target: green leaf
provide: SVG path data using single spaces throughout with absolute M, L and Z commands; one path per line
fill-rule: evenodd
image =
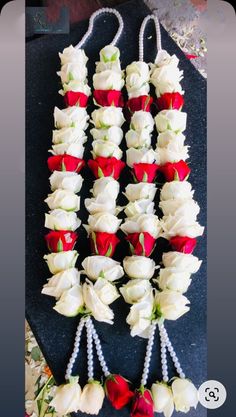
M 148 176 L 146 172 L 145 171 L 142 179 L 142 182 L 147 182 L 148 178 Z
M 103 270 L 102 269 L 99 273 L 99 277 L 104 278 L 105 278 L 105 274 Z
M 66 171 L 66 167 L 63 160 L 62 159 L 61 168 L 61 169 L 63 172 Z
M 174 179 L 175 181 L 179 181 L 180 179 L 179 180 L 179 175 L 177 170 L 175 170 Z
M 37 346 L 33 347 L 33 348 L 31 352 L 31 356 L 34 361 L 36 361 L 40 360 L 41 356 L 41 354 L 40 350 L 38 346 Z
M 104 177 L 104 175 L 102 170 L 99 166 L 98 169 L 98 177 L 100 178 Z
M 112 244 L 110 244 L 108 249 L 105 255 L 106 257 L 110 257 L 112 252 Z
M 75 80 L 74 79 L 73 75 L 70 71 L 68 75 L 69 81 Z
M 63 243 L 61 239 L 59 239 L 57 245 L 57 252 L 62 252 L 63 250 Z

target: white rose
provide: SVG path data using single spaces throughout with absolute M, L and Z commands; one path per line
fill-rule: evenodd
M 99 298 L 104 304 L 108 305 L 112 303 L 118 298 L 120 297 L 115 285 L 111 284 L 110 282 L 103 278 L 98 278 L 95 283 L 94 285 L 94 289 Z
M 173 199 L 172 200 L 160 201 L 159 206 L 163 212 L 164 216 L 172 215 L 176 215 L 185 217 L 190 218 L 190 217 L 194 220 L 196 220 L 197 215 L 199 214 L 200 208 L 197 202 L 193 200 Z
M 105 191 L 104 193 L 100 193 L 96 198 L 88 198 L 84 200 L 84 202 L 86 209 L 89 213 L 93 215 L 94 214 L 104 212 L 110 213 L 114 215 L 116 214 L 116 201 L 113 199 L 109 199 L 106 194 Z
M 122 108 L 111 106 L 109 107 L 102 107 L 98 109 L 93 111 L 91 115 L 93 123 L 97 129 L 98 128 L 106 129 L 112 126 L 116 126 L 121 127 L 125 120 L 122 112 Z
M 141 130 L 143 131 L 138 132 L 131 130 L 128 131 L 125 136 L 128 149 L 129 148 L 139 148 L 144 146 L 146 147 L 150 147 L 151 145 L 151 136 L 149 132 L 145 129 Z
M 154 214 L 155 210 L 154 209 L 154 204 L 151 200 L 147 199 L 142 199 L 137 201 L 131 202 L 128 203 L 124 211 L 127 217 L 131 217 L 142 214 Z
M 163 66 L 159 68 L 154 69 L 151 75 L 150 81 L 156 88 L 156 94 L 159 98 L 162 94 L 167 93 L 178 92 L 181 94 L 185 93 L 184 92 L 181 87 L 180 82 L 182 80 L 183 76 L 183 71 L 178 69 L 180 68 L 171 65 L 167 66 Z
M 199 269 L 201 265 L 202 261 L 201 261 L 195 256 L 191 254 L 187 254 L 173 251 L 174 252 L 168 252 L 163 254 L 162 259 L 163 264 L 165 268 L 176 268 L 183 271 L 188 272 L 191 274 L 196 273 Z
M 132 168 L 135 162 L 136 163 L 147 163 L 151 164 L 156 162 L 158 165 L 159 161 L 159 157 L 158 153 L 151 149 L 144 148 L 140 149 L 131 148 L 126 151 L 126 162 L 128 166 Z
M 178 214 L 175 215 L 163 216 L 160 222 L 163 230 L 162 236 L 168 239 L 174 236 L 187 236 L 191 238 L 195 238 L 202 235 L 204 231 L 204 227 L 203 227 L 196 221 L 192 218 L 192 213 L 186 213 L 185 217 Z
M 168 148 L 162 148 L 156 147 L 156 151 L 159 157 L 159 162 L 161 166 L 167 162 L 171 162 L 171 163 L 175 162 L 179 162 L 181 160 L 185 161 L 185 160 L 189 158 L 188 147 L 189 146 L 179 147 L 177 143 L 174 150 L 172 145 L 167 147 Z
M 59 94 L 63 96 L 69 91 L 78 92 L 85 94 L 86 96 L 90 96 L 91 92 L 91 90 L 87 83 L 80 81 L 76 80 L 72 80 L 67 83 L 64 83 L 62 87 L 64 88 L 60 90 L 59 89 Z M 78 108 L 79 106 L 79 101 L 77 106 Z
M 172 65 L 177 67 L 179 62 L 179 60 L 176 55 L 169 55 L 169 53 L 165 50 L 162 50 L 158 51 L 155 61 L 155 65 L 151 64 L 152 68 L 154 66 L 161 67 L 167 65 Z
M 84 301 L 88 310 L 90 311 L 95 319 L 99 321 L 105 322 L 111 324 L 113 324 L 114 313 L 113 312 L 108 306 L 101 301 L 94 288 L 94 286 L 90 281 L 83 283 L 83 293 Z
M 87 68 L 85 64 L 81 63 L 70 62 L 63 65 L 62 64 L 61 70 L 57 72 L 57 74 L 61 79 L 62 84 L 67 83 L 72 80 L 85 81 L 87 76 Z
M 105 279 L 109 281 L 115 281 L 123 277 L 124 273 L 123 269 L 120 264 L 120 263 L 106 256 L 95 255 L 93 256 L 86 257 L 82 263 L 82 267 L 84 268 L 84 272 L 91 280 L 96 280 L 100 277 Z
M 94 140 L 100 140 L 112 142 L 118 146 L 119 146 L 122 140 L 123 136 L 123 132 L 121 128 L 117 126 L 111 126 L 110 128 L 106 129 L 96 129 L 94 128 L 90 130 L 91 135 L 92 135 Z
M 88 231 L 103 232 L 112 233 L 116 233 L 122 221 L 123 220 L 119 219 L 115 216 L 109 213 L 97 213 L 88 217 L 88 227 L 86 228 Z
M 191 274 L 188 272 L 180 270 L 177 268 L 164 268 L 159 270 L 159 274 L 158 283 L 159 287 L 163 290 L 167 289 L 175 291 L 182 293 L 185 293 L 191 283 L 191 279 L 190 278 Z
M 54 397 L 49 405 L 52 407 L 54 407 L 56 412 L 60 417 L 72 412 L 78 412 L 80 405 L 81 392 L 81 388 L 78 382 L 78 377 L 72 377 L 69 383 L 58 386 L 56 389 Z
M 122 73 L 120 72 L 110 70 L 106 70 L 101 72 L 93 74 L 93 85 L 95 90 L 115 90 L 119 91 L 123 88 L 124 84 L 124 80 L 122 77 Z
M 64 271 L 70 268 L 74 268 L 76 261 L 78 257 L 78 252 L 75 250 L 71 251 L 63 251 L 56 253 L 51 253 L 43 256 L 46 261 L 49 269 L 52 274 L 56 274 L 60 272 Z
M 49 278 L 47 283 L 43 286 L 42 293 L 43 294 L 55 297 L 55 298 L 59 298 L 65 290 L 69 289 L 75 285 L 80 283 L 80 274 L 76 268 L 70 268 L 51 276 L 53 277 Z
M 148 83 L 145 83 L 142 85 L 143 86 L 137 89 L 133 88 L 128 89 L 127 87 L 128 93 L 128 95 L 129 99 L 134 98 L 145 95 L 148 95 L 149 93 L 150 88 Z
M 145 279 L 149 280 L 153 275 L 155 271 L 155 262 L 151 259 L 144 256 L 140 256 L 134 255 L 132 256 L 128 256 L 124 258 L 123 262 L 123 266 L 126 273 L 130 278 L 139 279 Z
M 119 182 L 113 178 L 111 177 L 103 177 L 96 180 L 95 181 L 93 185 L 92 194 L 93 192 L 94 197 L 97 197 L 100 193 L 104 193 L 108 196 L 106 197 L 108 198 L 116 200 L 117 197 L 119 193 L 120 187 Z
M 85 53 L 84 49 L 80 49 L 76 48 L 71 45 L 69 47 L 65 48 L 64 49 L 62 53 L 59 53 L 59 55 L 61 62 L 62 65 L 69 63 L 74 63 L 86 65 L 88 59 Z
M 78 193 L 81 189 L 83 181 L 83 177 L 81 175 L 74 172 L 66 171 L 54 171 L 49 178 L 51 187 L 51 190 L 54 191 L 59 188 L 61 189 L 68 190 L 75 193 Z
M 83 108 L 75 106 L 71 106 L 69 107 L 61 110 L 55 106 L 54 111 L 54 119 L 55 127 L 58 129 L 66 127 L 78 127 L 83 130 L 85 130 L 88 126 L 87 122 L 89 118 L 85 108 Z
M 71 191 L 59 189 L 58 189 L 53 192 L 53 193 L 48 195 L 48 197 L 44 200 L 47 204 L 51 210 L 59 208 L 65 210 L 72 211 L 76 211 L 80 210 L 80 197 Z
M 148 112 L 141 110 L 140 111 L 136 111 L 133 115 L 131 119 L 131 123 L 130 125 L 131 129 L 136 130 L 134 131 L 140 132 L 144 129 L 145 129 L 150 133 L 153 131 L 154 123 L 152 115 Z
M 100 61 L 95 63 L 96 65 L 96 73 L 100 73 L 107 70 L 118 71 L 116 72 L 124 74 L 123 73 L 123 71 L 121 71 L 121 65 L 119 60 L 117 61 L 111 62 L 111 61 L 104 63 L 106 62 L 100 62 Z
M 53 309 L 58 312 L 58 313 L 68 317 L 73 317 L 79 314 L 84 304 L 82 289 L 81 285 L 76 284 L 71 288 L 64 291 L 59 299 L 56 303 Z
M 167 130 L 172 130 L 176 132 L 181 132 L 185 130 L 186 129 L 187 113 L 182 112 L 178 110 L 174 109 L 175 110 L 163 110 L 159 112 L 155 118 L 156 128 L 159 133 L 163 132 Z
M 160 201 L 164 201 L 174 199 L 192 199 L 194 192 L 193 190 L 192 192 L 192 185 L 187 181 L 173 181 L 169 182 L 166 182 L 163 186 L 161 190 L 160 197 Z
M 92 152 L 94 159 L 96 156 L 100 156 L 108 158 L 109 157 L 114 157 L 117 159 L 121 159 L 123 154 L 123 153 L 119 147 L 115 144 L 112 142 L 100 140 L 96 140 L 92 142 L 93 152 Z
M 126 78 L 126 86 L 128 93 L 137 90 L 141 91 L 139 90 L 143 87 L 146 86 L 146 90 L 148 93 L 150 89 L 149 84 L 142 75 L 140 75 L 136 73 L 130 73 Z
M 132 74 L 136 74 L 142 77 L 146 82 L 149 81 L 150 73 L 148 64 L 142 61 L 134 61 L 126 67 L 126 74 L 128 75 Z
M 190 310 L 190 308 L 186 305 L 189 304 L 189 300 L 184 296 L 178 292 L 170 290 L 165 290 L 161 292 L 156 292 L 155 300 L 155 304 L 158 310 L 161 314 L 164 319 L 173 320 L 175 320 L 179 318 Z
M 133 202 L 136 200 L 142 199 L 146 199 L 153 200 L 155 196 L 157 189 L 154 183 L 139 182 L 141 183 L 133 184 L 128 184 L 126 187 L 124 195 L 125 195 L 128 200 Z
M 64 128 L 53 130 L 53 134 L 52 139 L 53 144 L 68 143 L 82 143 L 82 144 L 86 142 L 87 138 L 85 135 L 84 130 L 83 130 L 79 127 L 64 127 Z
M 176 378 L 172 383 L 172 387 L 171 385 L 172 390 L 175 407 L 176 411 L 184 412 L 185 413 L 189 412 L 190 408 L 193 407 L 196 409 L 198 402 L 198 391 L 191 381 L 184 378 Z
M 58 155 L 67 154 L 81 159 L 83 158 L 84 150 L 84 145 L 83 147 L 82 143 L 74 143 L 70 144 L 66 143 L 62 143 L 62 144 L 53 145 L 52 148 L 53 149 L 48 151 L 54 155 Z
M 101 49 L 99 54 L 100 56 L 100 61 L 105 63 L 110 62 L 114 62 L 119 60 L 120 56 L 120 52 L 118 48 L 116 46 L 112 45 L 108 45 Z
M 105 395 L 104 390 L 100 383 L 96 381 L 90 381 L 83 388 L 80 400 L 80 411 L 84 413 L 95 415 L 97 415 L 102 407 Z
M 51 211 L 49 212 L 51 213 L 46 213 L 45 216 L 45 227 L 50 229 L 53 230 L 67 230 L 74 231 L 80 226 L 81 222 L 81 221 L 74 212 L 68 212 L 64 210 L 60 209 L 56 209 Z
M 170 130 L 166 130 L 158 135 L 158 140 L 157 144 L 159 148 L 166 148 L 170 146 L 178 146 L 179 148 L 184 146 L 185 136 L 181 133 L 177 133 Z
M 151 391 L 154 404 L 154 411 L 158 413 L 163 413 L 165 417 L 171 417 L 172 414 L 174 410 L 174 405 L 172 392 L 171 388 L 165 383 L 163 382 L 157 382 L 153 384 L 152 383 Z
M 147 232 L 156 239 L 157 239 L 161 232 L 161 222 L 156 215 L 152 214 L 140 214 L 142 215 L 137 215 L 126 219 L 124 223 L 120 227 L 122 231 L 126 234 L 135 233 Z
M 130 312 L 126 318 L 126 322 L 130 325 L 131 329 L 131 336 L 133 337 L 137 335 L 141 337 L 148 338 L 150 323 L 151 325 L 151 319 L 153 307 L 153 295 L 150 293 L 149 297 L 146 297 L 145 300 L 138 303 L 136 303 L 130 308 Z
M 133 304 L 139 302 L 144 301 L 147 296 L 150 295 L 151 290 L 152 292 L 152 287 L 150 283 L 147 279 L 135 279 L 131 280 L 126 284 L 120 288 L 120 291 L 126 303 Z

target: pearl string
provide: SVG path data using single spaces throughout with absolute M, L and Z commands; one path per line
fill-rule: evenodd
M 106 377 L 110 375 L 110 373 L 107 366 L 102 350 L 101 345 L 101 343 L 95 328 L 91 320 L 91 325 L 92 333 L 95 344 L 96 349 L 99 361 L 103 372 L 105 376 Z
M 141 386 L 145 386 L 147 383 L 151 358 L 153 345 L 154 343 L 154 339 L 156 328 L 156 324 L 151 324 L 150 327 L 149 332 L 149 336 L 146 350 L 146 354 L 145 356 L 143 372 L 141 380 Z
M 161 331 L 163 339 L 168 350 L 172 359 L 177 372 L 178 373 L 180 378 L 185 378 L 185 375 L 183 371 L 178 358 L 170 340 L 164 325 L 162 325 Z
M 164 337 L 163 330 L 163 324 L 161 325 L 159 325 L 159 329 L 161 349 L 161 356 L 162 374 L 163 380 L 164 382 L 168 382 L 169 379 L 168 374 L 167 356 L 166 351 L 166 341 Z
M 156 40 L 157 52 L 161 50 L 162 50 L 161 39 L 160 25 L 157 16 L 153 15 L 148 15 L 143 21 L 140 29 L 139 36 L 139 60 L 142 61 L 144 60 L 144 34 L 147 22 L 150 20 L 154 20 L 156 32 Z
M 91 317 L 89 317 L 86 322 L 87 334 L 87 351 L 88 369 L 88 381 L 90 381 L 94 379 L 93 359 L 93 342 L 92 325 L 91 327 L 92 322 Z
M 91 15 L 89 22 L 88 30 L 87 31 L 80 41 L 75 47 L 77 49 L 81 48 L 82 46 L 87 40 L 91 35 L 93 30 L 94 22 L 97 17 L 105 13 L 114 14 L 117 18 L 119 23 L 119 27 L 117 32 L 114 38 L 110 44 L 111 45 L 115 45 L 118 41 L 120 37 L 123 30 L 124 26 L 123 20 L 121 14 L 115 9 L 107 7 L 98 10 Z
M 81 318 L 80 322 L 77 328 L 73 351 L 67 366 L 65 377 L 66 381 L 67 379 L 68 381 L 72 374 L 73 365 L 74 365 L 76 359 L 79 352 L 80 342 L 82 331 L 85 324 L 86 319 L 82 318 Z

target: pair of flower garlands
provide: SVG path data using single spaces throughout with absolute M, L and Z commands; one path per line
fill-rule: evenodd
M 81 316 L 76 334 L 73 352 L 68 364 L 65 377 L 66 383 L 58 387 L 52 404 L 59 416 L 78 411 L 90 414 L 98 414 L 102 406 L 105 394 L 116 409 L 120 409 L 131 401 L 131 417 L 152 417 L 154 412 L 163 413 L 165 417 L 170 417 L 174 410 L 187 412 L 198 404 L 197 390 L 191 381 L 186 378 L 164 326 L 164 320 L 176 320 L 189 310 L 189 301 L 184 294 L 191 283 L 191 275 L 198 271 L 201 261 L 192 254 L 196 244 L 196 237 L 202 235 L 203 229 L 197 221 L 199 206 L 193 198 L 194 192 L 188 179 L 190 168 L 185 161 L 189 156 L 183 133 L 186 127 L 187 114 L 181 110 L 184 103 L 183 92 L 180 82 L 184 74 L 178 67 L 179 61 L 175 55 L 170 56 L 161 46 L 160 30 L 157 18 L 151 15 L 145 18 L 140 31 L 140 59 L 128 65 L 125 71 L 121 69 L 119 49 L 115 45 L 123 28 L 122 18 L 116 10 L 104 8 L 92 15 L 88 32 L 76 47 L 69 46 L 60 53 L 61 69 L 58 73 L 63 87 L 59 92 L 65 98 L 66 108 L 54 110 L 55 129 L 52 136 L 52 155 L 48 159 L 51 192 L 45 200 L 50 210 L 45 216 L 45 227 L 51 230 L 45 237 L 50 253 L 44 256 L 52 276 L 43 287 L 42 293 L 54 297 L 56 301 L 54 308 L 58 313 L 68 317 Z M 78 253 L 74 248 L 78 236 L 75 230 L 82 224 L 77 214 L 80 208 L 80 191 L 84 180 L 79 173 L 85 165 L 83 156 L 89 119 L 86 109 L 91 90 L 87 82 L 87 57 L 81 46 L 91 33 L 94 18 L 103 12 L 114 13 L 120 22 L 119 30 L 113 42 L 100 51 L 100 61 L 96 63 L 96 72 L 93 77 L 93 99 L 97 109 L 91 113 L 92 159 L 86 163 L 96 178 L 91 191 L 91 198 L 85 199 L 85 206 L 89 214 L 86 228 L 91 244 L 92 255 L 85 258 L 80 271 L 75 267 Z M 114 314 L 110 306 L 121 294 L 131 308 L 126 320 L 130 328 L 131 336 L 139 336 L 148 339 L 140 387 L 133 392 L 129 383 L 123 376 L 110 373 L 103 354 L 101 344 L 92 319 L 113 324 Z M 125 137 L 127 146 L 126 163 L 131 170 L 133 180 L 125 188 L 127 203 L 125 207 L 117 207 L 116 200 L 120 191 L 119 176 L 125 165 L 120 145 L 123 138 L 124 106 L 130 115 L 130 128 Z M 81 389 L 77 376 L 72 376 L 74 364 L 79 352 L 81 334 L 85 327 L 87 334 L 88 383 Z M 154 64 L 143 62 L 143 37 L 146 24 L 152 18 L 156 26 L 158 52 Z M 149 391 L 147 383 L 156 328 L 160 334 L 162 380 L 154 382 Z M 119 228 L 123 231 L 131 252 L 123 261 L 123 266 L 112 258 L 119 240 L 116 234 Z M 169 240 L 171 250 L 163 254 L 161 269 L 150 257 L 159 236 Z M 94 346 L 105 378 L 104 384 L 94 379 L 93 370 Z M 157 190 L 155 177 L 162 178 L 159 207 L 164 214 L 160 220 L 155 213 L 154 201 Z M 169 380 L 167 360 L 168 351 L 173 361 L 178 376 Z M 115 283 L 125 275 L 130 280 L 118 290 Z M 152 148 L 152 133 L 155 125 L 158 133 L 156 147 Z M 122 91 L 125 85 L 129 100 L 124 104 Z M 126 215 L 124 223 L 117 216 L 122 210 Z M 150 96 L 150 84 L 155 87 L 155 97 Z M 153 108 L 157 114 L 153 119 Z

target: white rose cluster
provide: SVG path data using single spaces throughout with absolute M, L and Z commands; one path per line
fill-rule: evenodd
M 93 111 L 91 116 L 94 127 L 90 132 L 93 138 L 92 148 L 92 153 L 94 160 L 97 156 L 106 158 L 113 157 L 117 159 L 122 159 L 122 152 L 119 146 L 123 137 L 123 132 L 121 127 L 125 120 L 123 115 L 122 108 L 114 105 L 109 105 L 106 101 L 106 105 L 102 106 L 94 100 L 95 104 L 100 107 Z M 106 45 L 100 52 L 100 61 L 96 63 L 96 72 L 93 77 L 93 85 L 95 90 L 109 93 L 109 90 L 115 90 L 115 93 L 120 92 L 124 85 L 124 79 L 120 64 L 120 52 L 118 48 L 112 45 Z
M 66 93 L 71 91 L 77 93 L 77 92 L 82 93 L 88 96 L 92 93 L 87 83 L 87 66 L 86 66 L 88 59 L 83 49 L 79 49 L 74 47 L 71 45 L 64 49 L 62 53 L 59 53 L 61 64 L 61 69 L 57 73 L 61 80 L 62 88 L 59 92 L 63 97 Z M 76 104 L 79 105 L 79 100 Z

